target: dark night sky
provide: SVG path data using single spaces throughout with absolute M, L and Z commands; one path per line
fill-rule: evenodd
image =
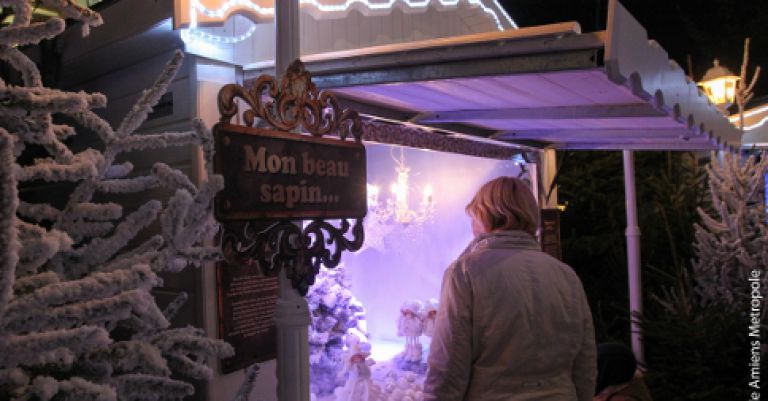
M 719 58 L 721 63 L 737 74 L 741 64 L 744 37 L 751 37 L 749 78 L 755 66 L 760 64 L 763 69 L 755 91 L 755 97 L 768 95 L 768 0 L 623 0 L 622 3 L 646 29 L 650 38 L 655 40 L 687 71 L 687 54 L 692 56 L 694 78 L 698 80 L 711 65 L 714 58 Z M 607 13 L 607 0 L 499 0 L 520 27 L 575 20 L 581 24 L 582 33 L 605 29 Z

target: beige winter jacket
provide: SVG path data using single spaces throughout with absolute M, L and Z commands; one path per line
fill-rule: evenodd
M 580 280 L 570 267 L 540 251 L 540 246 L 532 236 L 522 231 L 504 231 L 479 235 L 444 273 L 438 314 L 429 356 L 429 368 L 424 388 L 425 400 L 452 401 L 591 401 L 595 390 L 596 358 L 592 317 Z

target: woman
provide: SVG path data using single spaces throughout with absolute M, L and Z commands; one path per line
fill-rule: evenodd
M 475 238 L 460 256 L 444 273 L 440 304 L 430 349 L 429 366 L 424 390 L 425 400 L 454 401 L 462 400 L 481 401 L 564 400 L 591 401 L 595 388 L 596 364 L 592 318 L 580 280 L 570 267 L 542 252 L 535 238 L 539 212 L 535 199 L 525 183 L 517 178 L 501 177 L 484 184 L 466 208 L 471 220 Z

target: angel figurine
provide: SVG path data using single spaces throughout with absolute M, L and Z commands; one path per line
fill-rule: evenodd
M 435 323 L 437 314 L 438 306 L 438 302 L 434 299 L 430 299 L 427 303 L 422 313 L 423 329 L 423 334 L 426 336 L 431 338 L 434 332 Z
M 398 336 L 406 336 L 406 346 L 403 354 L 403 360 L 411 362 L 419 362 L 422 358 L 422 347 L 419 338 L 423 331 L 423 323 L 421 317 L 421 312 L 423 308 L 422 302 L 418 300 L 409 300 L 404 303 L 401 308 L 401 313 L 398 322 Z
M 370 366 L 376 363 L 370 358 L 370 351 L 371 347 L 369 343 L 360 343 L 358 340 L 349 342 L 350 347 L 344 359 L 344 365 L 338 376 L 341 377 L 347 375 L 346 384 L 335 391 L 335 397 L 337 401 L 369 401 L 370 392 L 372 383 L 371 378 L 371 371 Z M 355 339 L 358 338 L 351 336 Z

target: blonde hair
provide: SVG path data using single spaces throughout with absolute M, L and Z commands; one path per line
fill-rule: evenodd
M 537 202 L 527 184 L 518 178 L 508 177 L 499 177 L 484 184 L 466 207 L 466 212 L 483 225 L 488 232 L 499 230 L 522 230 L 535 236 L 539 223 L 539 210 Z

